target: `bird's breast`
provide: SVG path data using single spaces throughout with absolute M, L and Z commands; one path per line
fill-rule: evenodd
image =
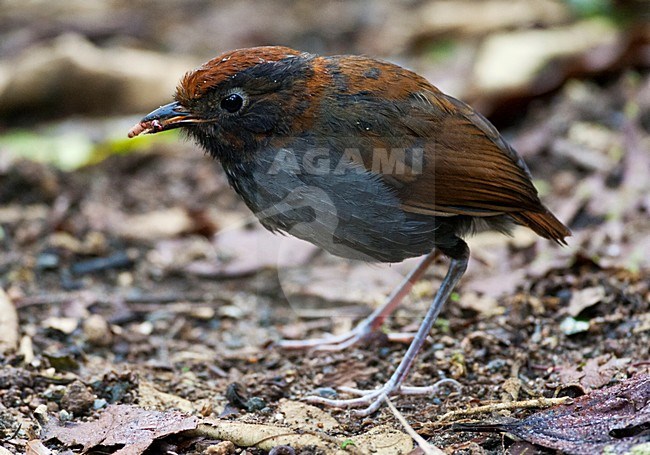
M 369 261 L 398 262 L 406 258 L 424 254 L 433 248 L 437 226 L 435 217 L 407 214 L 400 207 L 400 201 L 395 191 L 378 176 L 346 158 L 344 153 L 336 153 L 323 148 L 302 147 L 298 148 L 284 147 L 261 150 L 255 160 L 248 163 L 241 163 L 236 167 L 224 166 L 232 185 L 265 227 L 273 231 L 283 231 L 310 242 L 338 256 Z

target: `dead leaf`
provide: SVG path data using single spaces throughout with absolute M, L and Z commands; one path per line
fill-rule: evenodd
M 47 110 L 49 106 L 56 106 L 64 111 L 78 111 L 80 98 L 84 100 L 84 111 L 92 110 L 94 106 L 110 105 L 123 112 L 143 112 L 166 96 L 171 91 L 186 68 L 194 66 L 197 62 L 180 56 L 169 57 L 151 52 L 122 47 L 99 48 L 79 34 L 66 33 L 39 46 L 33 46 L 10 62 L 3 60 L 2 73 L 11 69 L 0 85 L 0 110 L 3 115 L 28 103 L 40 110 Z M 78 87 L 90 87 L 81 94 Z
M 486 318 L 491 316 L 503 314 L 505 309 L 499 303 L 495 298 L 485 295 L 480 295 L 474 292 L 467 292 L 462 294 L 457 305 L 464 309 L 476 312 L 480 317 L 484 317 Z
M 532 444 L 524 441 L 518 441 L 508 447 L 507 452 L 508 455 L 536 455 L 540 453 L 539 449 Z
M 602 387 L 610 382 L 615 374 L 631 361 L 629 358 L 613 358 L 608 355 L 604 355 L 586 361 L 585 365 L 574 365 L 562 367 L 559 371 L 560 379 L 563 384 L 571 384 L 580 383 L 584 388 L 588 390 Z
M 485 2 L 450 0 L 442 1 L 438 0 L 434 2 L 424 2 L 413 18 L 420 26 L 413 29 L 419 31 L 426 36 L 437 36 L 445 32 L 455 32 L 470 35 L 475 34 L 480 35 L 504 29 L 515 29 L 529 23 L 550 25 L 560 23 L 570 17 L 570 10 L 563 4 L 551 1 L 504 0 Z
M 614 25 L 600 20 L 584 20 L 562 27 L 545 30 L 536 29 L 492 34 L 486 39 L 479 50 L 474 68 L 474 81 L 477 92 L 490 93 L 523 90 L 531 86 L 535 91 L 551 88 L 563 79 L 561 71 L 555 78 L 549 78 L 547 73 L 541 71 L 552 62 L 563 58 L 578 57 L 596 49 L 615 45 L 619 37 L 618 32 Z
M 178 412 L 168 412 L 152 411 L 129 405 L 111 405 L 103 412 L 98 420 L 77 424 L 61 424 L 58 420 L 51 419 L 45 426 L 43 440 L 56 439 L 68 446 L 83 446 L 84 451 L 100 446 L 124 446 L 114 454 L 125 455 L 138 455 L 142 453 L 157 439 L 183 431 L 196 429 L 198 424 L 198 418 L 193 416 L 187 416 Z
M 650 423 L 650 375 L 638 375 L 612 387 L 594 391 L 576 399 L 572 403 L 558 406 L 534 414 L 523 420 L 506 423 L 488 424 L 459 424 L 454 426 L 455 430 L 466 431 L 502 432 L 538 445 L 568 453 L 579 455 L 590 455 L 596 453 L 618 454 L 633 453 L 633 448 L 647 447 L 650 442 L 650 434 L 646 431 Z
M 142 380 L 139 383 L 138 389 L 139 405 L 148 408 L 161 408 L 165 409 L 174 408 L 184 412 L 192 413 L 196 410 L 192 402 L 184 398 L 171 394 L 159 391 L 152 383 Z
M 172 238 L 192 230 L 194 223 L 187 211 L 179 207 L 175 207 L 169 209 L 150 212 L 136 215 L 116 214 L 112 228 L 115 233 L 129 239 L 150 240 L 154 239 Z
M 218 440 L 228 440 L 241 447 L 250 447 L 254 446 L 264 450 L 270 450 L 277 445 L 290 445 L 295 448 L 309 446 L 327 450 L 331 453 L 336 453 L 338 445 L 330 440 L 326 440 L 314 434 L 299 434 L 290 428 L 274 425 L 246 423 L 237 421 L 215 420 L 205 420 L 199 426 L 198 430 L 199 434 Z
M 373 454 L 390 454 L 409 453 L 413 448 L 412 438 L 401 431 L 386 425 L 380 425 L 371 429 L 367 432 L 361 435 L 352 438 L 356 446 L 362 450 L 366 450 Z
M 349 438 L 333 438 L 320 431 L 300 433 L 288 427 L 265 424 L 257 424 L 223 420 L 205 420 L 199 426 L 197 433 L 210 438 L 231 441 L 236 445 L 242 447 L 250 447 L 254 446 L 263 450 L 270 450 L 277 445 L 289 445 L 295 448 L 310 447 L 310 449 L 317 448 L 333 454 L 350 454 L 349 450 L 342 449 L 343 441 L 350 440 L 355 444 L 351 446 L 355 453 L 379 455 L 390 455 L 398 453 L 409 453 L 413 448 L 412 439 L 407 434 L 386 425 L 380 425 L 363 434 Z
M 304 268 L 280 269 L 278 274 L 285 296 L 292 306 L 299 312 L 304 308 L 313 307 L 313 301 L 324 302 L 337 302 L 336 314 L 340 315 L 341 303 L 350 304 L 364 303 L 370 305 L 374 305 L 385 300 L 386 296 L 403 281 L 405 275 L 417 265 L 419 259 L 410 259 L 398 264 L 382 264 L 353 261 L 327 256 L 327 264 L 319 264 L 315 267 Z
M 600 302 L 605 298 L 606 294 L 605 290 L 603 286 L 596 286 L 574 291 L 572 294 L 567 310 L 568 314 L 576 318 L 583 310 L 592 306 Z
M 606 355 L 595 359 L 590 359 L 583 369 L 584 375 L 580 382 L 587 389 L 596 389 L 604 386 L 610 382 L 614 375 L 630 362 L 630 359 L 626 358 L 610 358 L 609 360 Z M 603 358 L 607 359 L 603 364 L 600 364 Z

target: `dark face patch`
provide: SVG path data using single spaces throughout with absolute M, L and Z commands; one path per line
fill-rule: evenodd
M 233 74 L 207 90 L 199 98 L 184 100 L 186 108 L 199 118 L 209 120 L 203 124 L 188 128 L 188 132 L 214 157 L 222 161 L 224 165 L 252 159 L 254 153 L 266 144 L 270 137 L 288 136 L 296 130 L 297 119 L 301 118 L 309 107 L 307 82 L 313 78 L 312 56 L 308 54 L 294 55 L 275 61 L 262 60 Z M 238 62 L 227 62 L 233 65 Z

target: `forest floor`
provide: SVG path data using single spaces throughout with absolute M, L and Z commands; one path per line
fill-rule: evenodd
M 56 454 L 87 453 L 151 454 L 436 453 L 434 449 L 418 449 L 409 428 L 448 454 L 619 453 L 650 453 L 650 65 L 647 2 L 518 0 L 446 1 L 385 0 L 356 2 L 310 0 L 146 2 L 68 0 L 64 2 L 7 2 L 0 11 L 0 453 Z M 376 388 L 389 378 L 408 346 L 389 342 L 384 333 L 416 330 L 449 264 L 440 257 L 377 336 L 341 352 L 282 351 L 274 343 L 281 339 L 302 339 L 346 332 L 381 303 L 418 260 L 390 265 L 368 265 L 335 258 L 302 241 L 265 232 L 229 186 L 219 165 L 173 132 L 127 140 L 127 129 L 143 114 L 167 101 L 179 76 L 195 64 L 224 50 L 277 42 L 316 52 L 379 55 L 413 68 L 445 91 L 466 101 L 492 120 L 529 166 L 542 200 L 574 233 L 563 248 L 518 227 L 511 237 L 489 232 L 467 239 L 472 253 L 469 269 L 432 331 L 406 382 L 422 386 L 447 378 L 458 382 L 426 397 L 396 396 L 369 418 L 304 403 L 308 394 L 348 397 L 339 387 Z M 26 144 L 39 157 L 60 166 L 19 158 L 12 151 Z M 106 140 L 106 131 L 118 124 L 120 140 Z M 57 151 L 75 163 L 51 159 Z
M 27 441 L 41 437 L 50 449 L 78 446 L 46 438 L 66 423 L 92 422 L 104 413 L 133 412 L 133 408 L 114 408 L 115 403 L 162 411 L 174 408 L 213 422 L 231 422 L 233 444 L 220 442 L 230 437 L 182 432 L 175 426 L 154 439 L 150 453 L 201 453 L 208 445 L 214 453 L 263 453 L 286 442 L 272 431 L 313 436 L 302 453 L 329 452 L 332 446 L 348 451 L 409 452 L 413 444 L 388 406 L 363 419 L 349 412 L 308 406 L 299 400 L 310 393 L 331 394 L 340 386 L 375 388 L 388 378 L 407 348 L 379 336 L 339 353 L 284 352 L 272 344 L 278 339 L 314 337 L 348 330 L 382 300 L 413 263 L 384 266 L 359 264 L 331 257 L 300 241 L 274 236 L 260 228 L 226 182 L 219 166 L 187 143 L 174 142 L 145 151 L 111 157 L 95 165 L 66 173 L 35 162 L 12 160 L 2 163 L 0 276 L 6 293 L 2 298 L 16 306 L 19 325 L 1 318 L 0 341 L 20 340 L 17 353 L 5 355 L 0 373 L 0 440 L 10 452 L 26 450 Z M 391 401 L 420 435 L 449 453 L 523 453 L 534 446 L 494 432 L 452 431 L 451 424 L 461 422 L 500 423 L 524 418 L 543 408 L 520 408 L 518 401 L 582 395 L 650 372 L 649 182 L 650 79 L 627 75 L 603 83 L 575 82 L 536 108 L 510 135 L 534 174 L 553 183 L 540 188 L 544 200 L 575 232 L 564 249 L 518 229 L 512 238 L 486 233 L 469 240 L 473 253 L 471 268 L 432 332 L 407 383 L 425 386 L 441 378 L 454 378 L 462 387 L 443 387 L 431 397 L 394 397 Z M 447 266 L 440 258 L 387 324 L 386 331 L 412 331 L 417 327 Z M 493 403 L 510 403 L 506 410 L 467 415 L 446 413 Z M 87 448 L 101 454 L 132 443 L 117 439 L 112 449 L 107 442 L 86 441 Z M 629 116 L 632 101 L 638 108 Z

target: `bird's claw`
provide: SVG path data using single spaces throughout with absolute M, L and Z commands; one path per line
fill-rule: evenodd
M 363 409 L 359 410 L 354 410 L 353 413 L 358 416 L 367 416 L 375 412 L 381 405 L 387 396 L 391 394 L 390 387 L 385 385 L 379 389 L 370 391 L 359 391 L 364 393 L 360 397 L 349 399 L 329 399 L 317 396 L 306 396 L 303 401 L 313 404 L 320 404 L 331 407 L 342 409 L 346 409 L 367 406 Z
M 362 341 L 374 333 L 370 325 L 361 324 L 350 331 L 340 335 L 334 336 L 328 336 L 320 338 L 305 340 L 281 340 L 275 345 L 283 349 L 292 350 L 307 350 L 327 352 L 334 352 L 344 350 Z M 397 332 L 395 333 L 390 333 L 386 335 L 388 341 L 399 343 L 408 343 L 414 339 L 414 333 L 406 332 Z
M 447 378 L 439 381 L 429 386 L 421 387 L 410 387 L 397 385 L 390 381 L 383 385 L 381 388 L 373 390 L 366 390 L 347 387 L 341 387 L 339 391 L 359 396 L 357 398 L 345 399 L 330 399 L 318 396 L 308 396 L 303 399 L 312 404 L 320 404 L 331 407 L 342 409 L 346 409 L 367 406 L 363 409 L 353 411 L 355 415 L 362 417 L 370 415 L 376 411 L 385 400 L 387 396 L 398 394 L 409 395 L 431 395 L 437 392 L 441 386 L 452 386 L 459 392 L 463 386 L 454 379 Z
M 343 350 L 359 342 L 364 338 L 369 335 L 372 331 L 369 325 L 361 324 L 350 331 L 340 335 L 332 336 L 328 336 L 320 338 L 305 340 L 281 340 L 277 342 L 277 346 L 284 349 L 293 350 L 308 349 L 314 351 L 327 351 L 331 352 Z

